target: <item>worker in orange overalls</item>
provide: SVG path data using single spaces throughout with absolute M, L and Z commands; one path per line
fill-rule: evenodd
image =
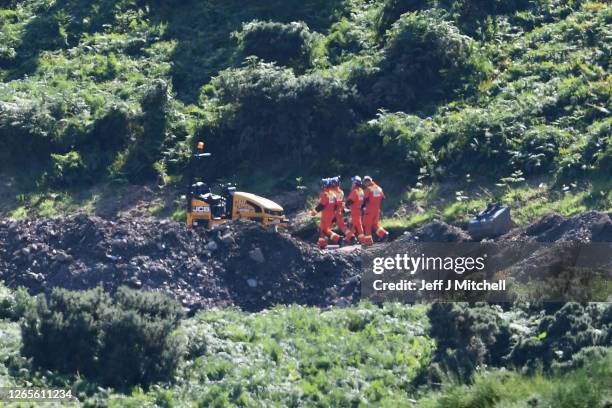
M 349 241 L 354 238 L 356 232 L 359 242 L 363 244 L 366 243 L 365 238 L 362 220 L 362 208 L 364 201 L 364 193 L 362 180 L 360 176 L 357 175 L 351 178 L 352 184 L 351 191 L 346 201 L 346 206 L 350 209 L 351 219 L 351 230 L 346 235 L 344 240 Z
M 344 193 L 341 186 L 341 176 L 337 176 L 330 179 L 331 183 L 331 191 L 335 194 L 336 202 L 335 222 L 340 230 L 344 235 L 346 241 L 350 241 L 350 231 L 345 221 L 344 216 L 345 207 L 344 200 Z
M 321 249 L 327 248 L 328 242 L 328 238 L 332 240 L 332 242 L 337 243 L 340 241 L 340 236 L 331 230 L 336 211 L 336 197 L 333 191 L 331 191 L 331 183 L 329 179 L 322 179 L 320 183 L 321 187 L 321 193 L 319 198 L 319 202 L 316 208 L 311 211 L 310 215 L 313 217 L 317 215 L 321 211 L 320 232 L 317 244 Z
M 375 229 L 378 240 L 382 240 L 388 236 L 388 231 L 381 227 L 379 225 L 381 206 L 385 196 L 383 190 L 374 182 L 370 176 L 365 176 L 363 180 L 365 185 L 364 198 L 364 203 L 363 205 L 365 209 L 363 222 L 365 231 L 365 243 L 369 245 L 373 244 L 372 230 Z

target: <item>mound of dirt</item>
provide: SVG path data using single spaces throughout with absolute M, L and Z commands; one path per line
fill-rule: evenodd
M 501 238 L 505 240 L 521 241 L 554 242 L 578 241 L 583 242 L 612 242 L 612 221 L 609 214 L 604 212 L 589 211 L 569 218 L 567 218 L 555 213 L 546 215 L 538 221 L 524 227 L 515 229 Z
M 513 229 L 508 233 L 496 239 L 496 241 L 556 242 L 578 241 L 583 242 L 612 242 L 612 220 L 609 213 L 593 211 L 589 211 L 569 218 L 555 213 L 548 214 L 537 221 L 526 226 Z M 473 240 L 469 234 L 460 228 L 440 221 L 434 221 L 404 235 L 396 241 L 409 243 L 418 242 L 450 243 L 457 242 L 468 242 Z
M 353 302 L 359 295 L 359 276 L 360 260 L 358 254 L 323 252 L 284 233 L 268 233 L 254 223 L 237 222 L 213 231 L 193 231 L 176 222 L 150 220 L 138 218 L 124 218 L 114 221 L 81 214 L 74 216 L 37 221 L 12 221 L 0 220 L 0 278 L 10 287 L 24 286 L 32 293 L 48 293 L 55 287 L 77 290 L 92 288 L 100 285 L 112 292 L 122 285 L 164 292 L 175 297 L 190 310 L 235 305 L 247 310 L 260 310 L 276 304 L 299 304 L 323 306 Z
M 253 222 L 234 222 L 211 231 L 189 230 L 183 224 L 127 215 L 114 220 L 81 214 L 67 217 L 35 221 L 16 221 L 0 220 L 0 278 L 10 287 L 24 286 L 32 293 L 48 293 L 55 287 L 77 290 L 93 288 L 99 285 L 112 292 L 122 285 L 167 293 L 175 297 L 189 310 L 233 305 L 249 311 L 257 311 L 278 304 L 297 304 L 321 306 L 345 306 L 360 299 L 362 254 L 372 255 L 381 251 L 401 253 L 420 242 L 469 242 L 471 237 L 460 228 L 437 221 L 402 235 L 395 241 L 365 249 L 346 248 L 334 251 L 319 251 L 311 239 L 303 240 L 284 232 L 271 234 Z M 551 214 L 528 226 L 515 229 L 497 240 L 506 241 L 553 242 L 561 241 L 612 242 L 612 222 L 608 213 L 587 212 L 571 218 Z
M 414 242 L 433 242 L 440 243 L 463 242 L 471 241 L 470 235 L 462 229 L 437 220 L 436 220 L 419 228 L 412 233 L 406 234 L 397 240 L 399 241 Z

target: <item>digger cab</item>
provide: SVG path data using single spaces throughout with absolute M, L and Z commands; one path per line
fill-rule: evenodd
M 276 203 L 268 199 L 250 193 L 237 191 L 233 186 L 228 188 L 224 188 L 221 195 L 215 194 L 209 191 L 202 194 L 195 194 L 191 197 L 189 207 L 187 213 L 187 227 L 197 227 L 202 226 L 206 228 L 211 228 L 215 226 L 232 220 L 241 219 L 249 219 L 260 223 L 265 226 L 277 226 L 282 228 L 288 226 L 288 221 L 285 216 L 283 208 Z
M 271 200 L 249 193 L 236 191 L 233 195 L 233 202 L 232 219 L 250 219 L 261 223 L 266 226 L 271 226 L 288 227 L 288 220 L 286 219 L 283 207 Z
M 203 157 L 209 157 L 211 154 L 202 152 L 195 155 L 190 185 L 187 197 L 187 218 L 186 223 L 189 228 L 196 227 L 212 228 L 216 225 L 239 219 L 249 219 L 260 223 L 265 226 L 287 228 L 288 223 L 282 207 L 273 201 L 247 192 L 238 192 L 234 184 L 224 184 L 220 186 L 220 194 L 215 194 L 208 185 L 202 180 L 195 182 L 193 176 L 196 165 Z M 204 144 L 200 142 L 198 146 L 198 151 L 203 151 Z

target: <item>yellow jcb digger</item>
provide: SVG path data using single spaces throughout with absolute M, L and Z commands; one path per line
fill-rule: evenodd
M 197 150 L 192 161 L 191 172 L 189 179 L 189 190 L 187 196 L 187 218 L 186 223 L 189 228 L 197 227 L 212 228 L 217 225 L 238 219 L 249 219 L 260 223 L 264 226 L 270 228 L 284 228 L 288 227 L 288 221 L 281 206 L 270 200 L 250 193 L 237 191 L 235 186 L 231 184 L 221 185 L 221 195 L 214 194 L 206 183 L 196 175 L 200 170 L 200 164 L 205 157 L 211 157 L 210 153 L 204 153 L 204 143 L 200 141 L 197 145 Z

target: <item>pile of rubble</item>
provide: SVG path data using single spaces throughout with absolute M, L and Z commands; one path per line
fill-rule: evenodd
M 36 221 L 16 221 L 0 220 L 0 279 L 9 287 L 25 286 L 31 293 L 50 292 L 55 286 L 74 290 L 91 288 L 101 285 L 110 292 L 123 285 L 167 293 L 175 297 L 191 310 L 235 305 L 247 310 L 260 310 L 276 304 L 301 304 L 323 306 L 352 303 L 359 295 L 360 256 L 349 253 L 325 253 L 284 233 L 269 233 L 254 223 L 237 222 L 212 231 L 189 231 L 184 225 L 170 221 L 158 221 L 139 218 L 125 218 L 114 221 L 81 214 L 73 216 Z
M 501 238 L 508 240 L 547 242 L 571 241 L 590 242 L 612 242 L 612 220 L 609 213 L 593 211 L 588 211 L 569 218 L 554 213 L 546 215 L 538 221 L 524 227 L 514 229 Z
M 261 310 L 277 304 L 298 304 L 320 306 L 344 306 L 359 300 L 363 249 L 351 248 L 338 251 L 320 251 L 315 245 L 284 232 L 271 233 L 252 222 L 234 222 L 210 231 L 188 229 L 182 224 L 167 220 L 161 221 L 135 216 L 127 216 L 113 220 L 80 214 L 67 217 L 33 221 L 18 221 L 0 220 L 0 279 L 9 287 L 26 287 L 32 294 L 47 293 L 56 287 L 78 290 L 101 286 L 112 292 L 122 285 L 167 293 L 181 301 L 184 306 L 192 311 L 204 308 L 234 306 L 251 311 Z M 558 241 L 612 242 L 612 222 L 609 214 L 601 212 L 587 212 L 571 218 L 551 214 L 530 225 L 512 230 L 497 241 L 553 242 Z M 436 221 L 401 236 L 392 243 L 380 244 L 365 250 L 371 255 L 379 251 L 395 251 L 399 253 L 418 242 L 470 242 L 470 236 L 460 228 Z

